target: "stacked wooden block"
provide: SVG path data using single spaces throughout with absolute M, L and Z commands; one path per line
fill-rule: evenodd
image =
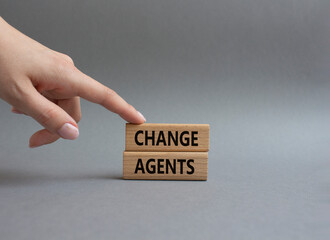
M 126 124 L 126 145 L 123 160 L 123 179 L 143 179 L 166 180 L 207 180 L 208 168 L 209 132 L 209 124 L 143 124 L 139 125 L 131 124 Z

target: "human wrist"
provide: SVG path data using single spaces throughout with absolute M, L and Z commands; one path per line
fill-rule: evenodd
M 0 36 L 0 47 L 2 47 L 4 39 L 8 30 L 9 25 L 0 15 L 0 31 L 2 34 Z
M 0 29 L 4 28 L 6 24 L 7 26 L 8 24 L 0 15 Z

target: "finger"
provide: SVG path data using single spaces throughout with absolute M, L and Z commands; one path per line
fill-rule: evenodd
M 20 101 L 16 107 L 21 111 L 25 113 L 33 118 L 48 130 L 52 133 L 55 133 L 65 139 L 76 139 L 79 135 L 78 127 L 76 121 L 67 113 L 63 109 L 52 102 L 48 100 L 44 97 L 32 86 L 27 91 L 27 93 L 23 101 Z
M 44 129 L 38 131 L 32 135 L 29 142 L 29 146 L 32 148 L 41 146 L 43 145 L 52 143 L 59 139 L 61 137 L 56 133 L 52 133 L 46 129 Z M 75 97 L 70 99 L 60 100 L 58 101 L 58 105 L 74 118 L 74 119 L 77 123 L 79 122 L 81 117 L 80 103 L 80 99 L 79 97 Z
M 88 76 L 78 70 L 72 75 L 72 77 L 77 91 L 77 95 L 89 101 L 99 104 L 103 106 L 109 110 L 119 115 L 128 122 L 140 124 L 146 121 L 143 115 L 139 112 L 132 106 L 130 105 L 115 92 L 111 89 L 105 86 Z
M 14 107 L 12 107 L 11 112 L 12 112 L 16 114 L 25 114 Z
M 32 148 L 38 147 L 43 145 L 52 143 L 59 139 L 60 137 L 58 134 L 50 132 L 50 131 L 46 129 L 42 129 L 33 134 L 30 138 L 29 143 L 29 147 Z

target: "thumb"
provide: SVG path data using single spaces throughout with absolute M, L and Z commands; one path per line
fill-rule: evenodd
M 78 125 L 74 119 L 60 107 L 54 103 L 50 101 L 43 96 L 34 88 L 31 88 L 24 102 L 19 108 L 22 111 L 33 118 L 48 130 L 53 133 L 57 134 L 64 139 L 68 139 L 72 140 L 76 139 L 79 135 Z

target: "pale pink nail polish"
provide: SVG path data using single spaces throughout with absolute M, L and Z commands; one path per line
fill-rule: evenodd
M 144 119 L 144 122 L 146 122 L 146 118 L 143 116 L 141 112 L 137 111 L 140 116 Z
M 79 135 L 79 131 L 76 127 L 69 123 L 65 123 L 57 132 L 62 138 L 67 139 L 73 140 L 77 138 Z

